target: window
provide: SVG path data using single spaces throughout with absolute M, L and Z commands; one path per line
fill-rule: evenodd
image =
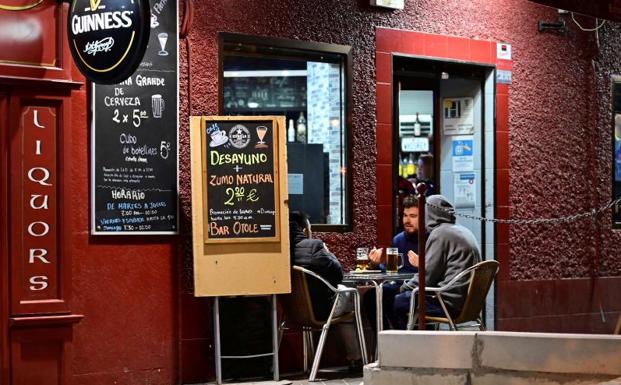
M 351 55 L 349 46 L 345 46 L 224 33 L 220 33 L 220 112 L 225 115 L 277 115 L 286 117 L 286 130 L 288 159 L 289 209 L 306 212 L 315 228 L 320 231 L 346 230 L 350 222 L 350 208 L 348 162 L 348 134 Z
M 613 162 L 612 166 L 613 182 L 612 190 L 613 192 L 613 199 L 621 198 L 621 76 L 613 78 L 613 93 L 612 97 L 613 109 Z M 621 228 L 621 205 L 616 205 L 612 211 L 612 221 L 614 227 Z

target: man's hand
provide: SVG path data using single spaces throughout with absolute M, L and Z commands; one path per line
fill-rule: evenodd
M 407 254 L 409 262 L 411 265 L 418 268 L 419 264 L 419 257 L 416 253 L 411 250 L 409 250 Z
M 370 262 L 374 265 L 376 266 L 381 264 L 382 260 L 383 248 L 376 249 L 375 246 L 368 254 Z

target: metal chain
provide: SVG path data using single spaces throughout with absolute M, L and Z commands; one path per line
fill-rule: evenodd
M 502 219 L 481 217 L 479 216 L 456 212 L 452 209 L 445 208 L 428 203 L 427 201 L 426 206 L 434 208 L 456 216 L 485 222 L 506 224 L 525 225 L 554 224 L 571 222 L 579 220 L 584 218 L 593 217 L 594 220 L 600 214 L 621 202 L 621 197 L 615 199 L 597 209 L 572 215 L 562 217 L 554 218 L 520 219 Z

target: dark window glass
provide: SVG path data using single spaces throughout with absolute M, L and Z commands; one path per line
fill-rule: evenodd
M 286 131 L 288 159 L 289 205 L 291 209 L 303 211 L 310 215 L 311 224 L 342 226 L 349 223 L 349 207 L 347 167 L 347 97 L 348 89 L 347 72 L 349 47 L 295 41 L 291 40 L 261 38 L 221 33 L 220 109 L 224 115 L 278 115 L 286 117 Z

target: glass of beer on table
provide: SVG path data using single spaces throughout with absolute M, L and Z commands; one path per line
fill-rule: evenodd
M 368 268 L 369 260 L 368 253 L 369 255 L 369 248 L 362 248 L 362 247 L 356 249 L 356 270 L 365 270 Z
M 386 272 L 390 274 L 393 273 L 398 273 L 399 257 L 398 248 L 394 247 L 388 247 L 386 253 Z

